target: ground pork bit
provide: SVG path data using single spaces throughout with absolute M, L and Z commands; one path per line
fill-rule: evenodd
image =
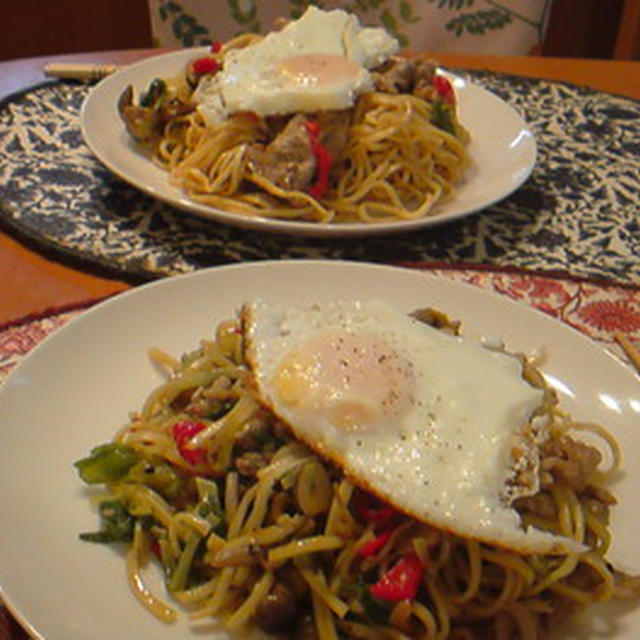
M 572 573 L 567 576 L 566 582 L 570 585 L 580 590 L 596 594 L 598 586 L 602 585 L 603 581 L 599 573 L 585 563 L 579 563 Z
M 392 58 L 374 70 L 372 74 L 374 85 L 377 91 L 392 94 L 405 94 L 412 93 L 421 98 L 431 101 L 437 97 L 437 93 L 431 84 L 438 68 L 434 62 L 420 58 L 406 58 L 397 56 Z
M 278 187 L 288 190 L 307 191 L 312 184 L 316 174 L 317 164 L 306 123 L 311 120 L 316 120 L 319 126 L 319 141 L 328 151 L 334 164 L 342 160 L 348 143 L 348 134 L 351 117 L 350 109 L 349 110 L 327 111 L 307 115 L 299 114 L 285 121 L 281 118 L 271 119 L 271 127 L 275 136 L 273 140 L 267 144 L 254 143 L 247 148 L 246 155 L 249 168 L 256 174 L 268 180 Z
M 248 477 L 255 476 L 260 469 L 268 465 L 272 455 L 259 452 L 247 451 L 235 459 L 235 469 L 242 475 Z
M 548 493 L 542 492 L 535 495 L 518 498 L 513 504 L 520 513 L 528 513 L 539 516 L 546 519 L 551 519 L 556 517 L 557 510 L 554 500 Z
M 256 143 L 249 146 L 246 152 L 247 162 L 251 171 L 268 180 L 278 187 L 287 190 L 306 191 L 311 184 L 317 168 L 316 159 L 312 149 L 310 138 L 305 124 L 307 120 L 306 116 L 299 114 L 290 119 L 288 123 L 272 142 L 266 145 Z
M 415 74 L 415 61 L 400 57 L 394 57 L 385 63 L 372 72 L 372 77 L 376 90 L 381 92 L 393 94 L 402 93 L 410 93 L 413 87 Z
M 588 476 L 596 470 L 602 459 L 602 455 L 596 448 L 563 435 L 560 439 L 552 439 L 543 446 L 541 467 L 545 471 L 549 472 L 554 478 L 565 482 L 576 491 L 582 491 L 588 486 Z M 548 481 L 548 475 L 544 473 L 541 477 L 543 483 Z

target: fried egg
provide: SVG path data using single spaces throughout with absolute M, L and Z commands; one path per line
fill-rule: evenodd
M 201 111 L 209 121 L 217 122 L 225 119 L 229 114 L 245 111 L 252 112 L 260 116 L 342 109 L 353 106 L 355 98 L 362 93 L 373 90 L 373 81 L 368 70 L 382 63 L 398 50 L 398 42 L 382 28 L 362 27 L 356 17 L 342 10 L 324 11 L 311 5 L 299 19 L 290 23 L 280 31 L 270 33 L 257 43 L 240 49 L 234 49 L 225 54 L 222 71 L 202 82 L 194 94 Z
M 242 311 L 246 359 L 251 370 L 259 399 L 289 427 L 295 436 L 324 457 L 338 465 L 352 481 L 415 518 L 453 533 L 524 552 L 560 552 L 579 547 L 572 540 L 530 527 L 526 531 L 512 503 L 516 497 L 538 492 L 538 446 L 548 435 L 548 421 L 536 413 L 543 401 L 543 391 L 523 380 L 522 360 L 501 350 L 487 348 L 481 342 L 440 331 L 380 301 L 339 301 L 300 308 L 278 306 L 259 301 L 246 304 Z

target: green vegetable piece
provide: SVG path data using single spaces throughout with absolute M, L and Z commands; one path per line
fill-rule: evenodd
M 214 481 L 200 477 L 196 477 L 195 482 L 198 498 L 198 502 L 194 510 L 197 515 L 208 520 L 213 524 L 217 524 L 224 515 L 219 496 L 219 490 L 217 485 Z
M 79 535 L 80 539 L 85 541 L 106 544 L 116 542 L 128 542 L 132 540 L 135 519 L 129 514 L 122 502 L 115 500 L 108 500 L 100 503 L 99 508 L 101 527 L 99 531 L 83 533 Z
M 210 413 L 206 417 L 210 420 L 216 420 L 222 417 L 228 413 L 235 405 L 236 401 L 234 400 L 227 400 L 220 403 L 212 408 Z
M 169 591 L 179 591 L 183 590 L 187 587 L 192 567 L 201 539 L 199 535 L 195 533 L 191 533 L 188 537 L 177 564 L 167 584 Z
M 166 82 L 162 79 L 156 77 L 150 84 L 146 92 L 143 93 L 140 98 L 140 106 L 145 107 L 153 107 L 166 95 L 167 89 Z
M 371 585 L 361 578 L 357 584 L 352 587 L 363 608 L 364 617 L 369 621 L 375 624 L 387 624 L 389 616 L 389 611 L 384 605 L 375 600 L 371 595 L 370 590 Z
M 432 122 L 435 126 L 455 136 L 455 128 L 453 122 L 451 111 L 443 101 L 438 100 L 433 103 Z
M 89 456 L 74 463 L 82 480 L 88 484 L 98 484 L 112 482 L 120 479 L 125 476 L 128 472 L 139 460 L 140 456 L 133 448 L 117 443 L 110 443 L 97 446 L 91 452 Z
M 175 468 L 166 462 L 161 462 L 159 458 L 156 460 L 138 459 L 123 478 L 126 483 L 142 484 L 156 491 L 169 500 L 177 498 L 182 491 L 184 487 L 185 480 Z

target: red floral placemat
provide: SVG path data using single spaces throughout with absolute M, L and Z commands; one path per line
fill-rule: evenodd
M 618 332 L 625 334 L 632 342 L 640 343 L 640 288 L 578 279 L 525 272 L 512 272 L 467 268 L 433 268 L 427 265 L 418 266 L 440 276 L 472 284 L 481 288 L 502 294 L 543 311 L 570 325 L 600 342 L 606 347 L 621 356 L 625 357 L 615 340 L 614 335 Z M 84 311 L 82 308 L 50 313 L 38 318 L 30 318 L 0 329 L 0 385 L 17 364 L 38 344 L 53 331 Z
M 443 268 L 431 270 L 433 273 L 475 285 L 525 303 L 547 313 L 602 343 L 616 353 L 623 355 L 613 336 L 619 332 L 626 335 L 633 342 L 640 342 L 640 287 L 592 281 L 564 276 L 537 274 L 521 271 L 498 272 L 491 270 Z
M 58 328 L 65 324 L 72 318 L 80 314 L 82 310 L 55 312 L 39 318 L 31 318 L 23 322 L 14 323 L 0 330 L 0 384 L 4 380 L 15 366 L 34 348 L 50 334 Z
M 525 303 L 551 315 L 586 334 L 622 358 L 627 357 L 617 344 L 614 335 L 619 332 L 627 336 L 632 343 L 640 343 L 640 288 L 588 281 L 565 277 L 518 272 L 498 272 L 491 270 L 467 268 L 433 268 L 428 265 L 413 265 L 444 277 L 472 284 L 486 290 L 496 292 Z M 52 312 L 40 317 L 31 317 L 4 327 L 0 327 L 0 384 L 30 351 L 57 329 L 84 311 L 89 304 L 84 308 Z M 28 637 L 20 628 L 5 608 L 0 605 L 0 640 L 21 640 Z

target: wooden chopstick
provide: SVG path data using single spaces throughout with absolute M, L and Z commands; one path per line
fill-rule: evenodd
M 640 373 L 640 352 L 633 344 L 628 337 L 620 332 L 616 332 L 613 337 L 626 354 L 638 372 Z
M 49 63 L 44 66 L 44 72 L 47 77 L 88 81 L 98 80 L 117 71 L 118 67 L 116 65 L 100 64 L 57 63 Z

